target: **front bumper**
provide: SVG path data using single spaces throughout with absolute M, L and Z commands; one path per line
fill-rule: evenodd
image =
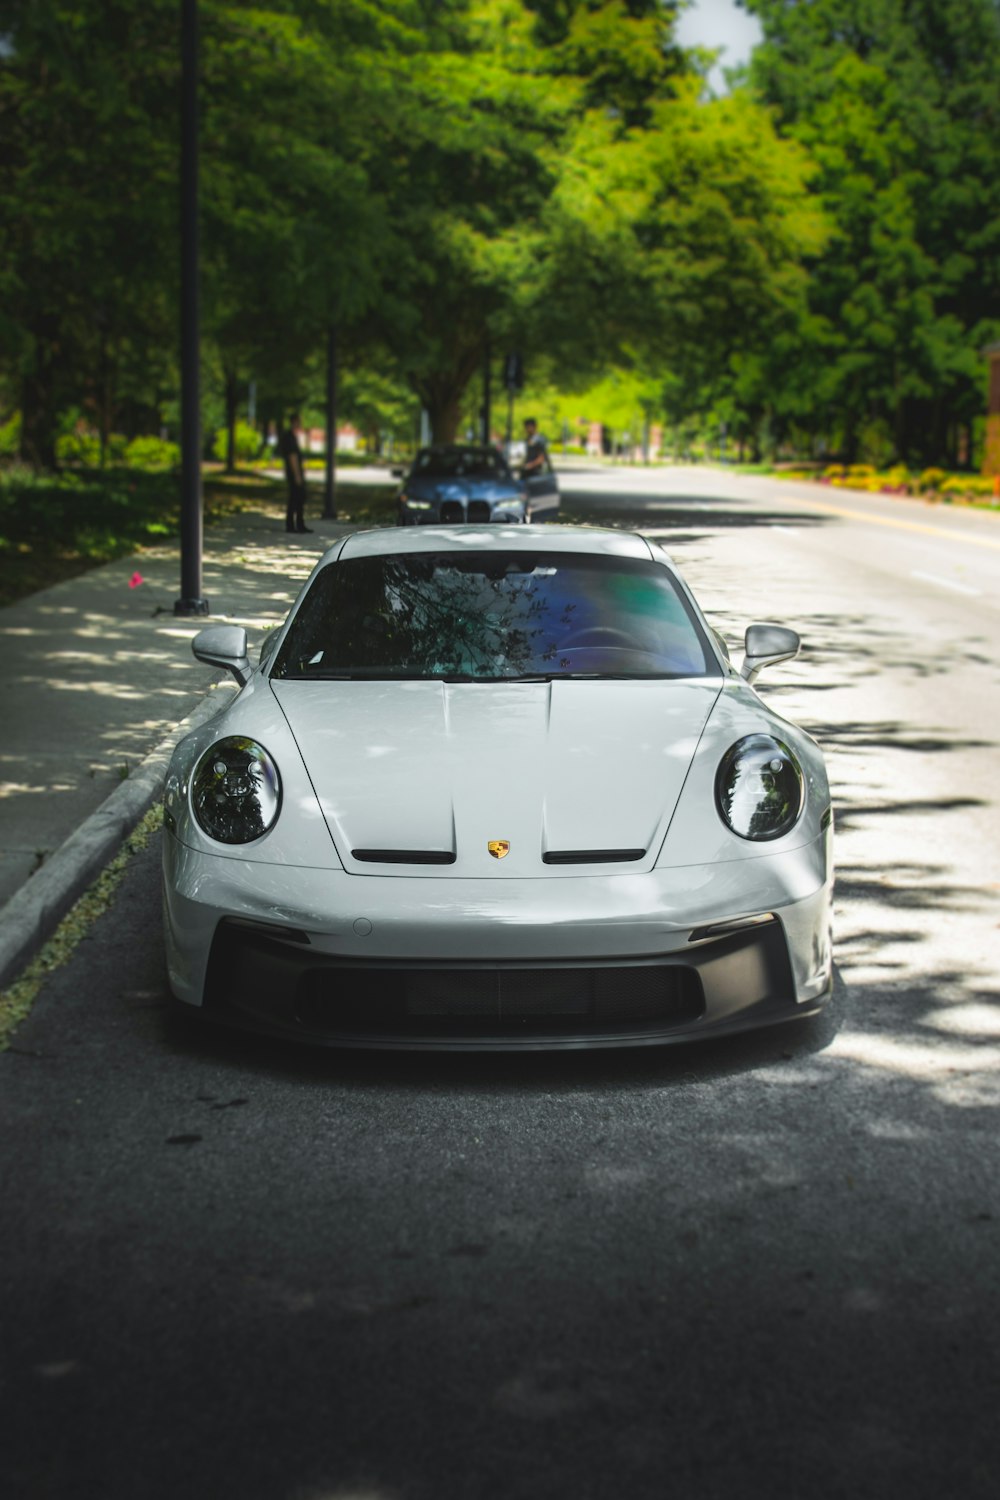
M 829 839 L 778 856 L 630 875 L 493 881 L 347 875 L 338 871 L 291 869 L 195 852 L 164 834 L 166 936 L 171 987 L 177 997 L 236 1024 L 334 1045 L 450 1048 L 608 1046 L 687 1040 L 816 1012 L 831 988 Z

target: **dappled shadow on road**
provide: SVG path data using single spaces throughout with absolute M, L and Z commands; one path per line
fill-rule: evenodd
M 403 1089 L 421 1095 L 482 1090 L 521 1098 L 523 1089 L 540 1090 L 547 1095 L 609 1088 L 626 1089 L 689 1083 L 695 1077 L 722 1077 L 824 1049 L 837 1030 L 836 1006 L 811 1019 L 791 1021 L 753 1033 L 670 1046 L 564 1050 L 545 1052 L 400 1052 L 321 1048 L 289 1040 L 278 1041 L 223 1027 L 195 1014 L 190 1016 L 171 1007 L 163 1013 L 163 1040 L 181 1055 L 227 1060 L 242 1070 L 294 1081 L 332 1084 L 366 1091 L 374 1086 Z
M 995 1159 L 1000 1083 L 996 862 L 982 831 L 993 797 L 998 735 L 950 729 L 947 698 L 924 692 L 922 678 L 987 650 L 955 629 L 928 663 L 904 632 L 851 608 L 799 618 L 809 654 L 760 685 L 825 745 L 837 809 L 836 994 L 820 1017 L 756 1033 L 674 1048 L 541 1055 L 447 1056 L 319 1051 L 203 1026 L 168 1011 L 158 926 L 157 848 L 137 857 L 113 907 L 47 989 L 2 1066 L 18 1191 L 7 1198 L 33 1209 L 7 1231 L 28 1245 L 27 1268 L 4 1257 L 19 1338 L 5 1341 L 11 1455 L 23 1492 L 131 1494 L 141 1473 L 152 1500 L 169 1500 L 199 1475 L 200 1492 L 288 1500 L 351 1495 L 422 1500 L 450 1491 L 510 1495 L 661 1493 L 666 1476 L 685 1495 L 825 1494 L 992 1497 L 998 1469 L 995 1405 L 1000 1205 Z M 716 591 L 726 618 L 744 580 L 735 565 Z M 771 578 L 757 586 L 756 603 L 783 617 Z M 895 691 L 864 690 L 881 673 Z
M 816 530 L 838 522 L 835 516 L 805 509 L 798 511 L 788 505 L 772 510 L 752 501 L 742 502 L 731 496 L 665 496 L 661 493 L 640 494 L 630 490 L 625 494 L 566 494 L 561 508 L 560 521 L 567 524 L 597 525 L 637 531 L 676 544 L 679 533 L 688 532 L 685 541 L 716 529 L 787 527 Z
M 723 1083 L 739 1090 L 729 1101 L 748 1100 L 761 1085 L 773 1091 L 774 1127 L 783 1137 L 788 1124 L 781 1093 L 821 1087 L 852 1091 L 860 1128 L 885 1129 L 886 1086 L 897 1109 L 904 1098 L 919 1099 L 922 1123 L 946 1124 L 939 1110 L 1000 1107 L 1000 991 L 982 975 L 956 968 L 922 969 L 914 953 L 927 936 L 920 926 L 895 925 L 890 932 L 848 932 L 838 945 L 841 966 L 833 998 L 820 1016 L 741 1035 L 672 1047 L 520 1054 L 426 1054 L 327 1050 L 235 1032 L 161 1009 L 149 1039 L 200 1070 L 209 1068 L 221 1093 L 244 1092 L 268 1081 L 297 1093 L 329 1089 L 366 1098 L 374 1088 L 390 1099 L 419 1101 L 479 1098 L 530 1110 L 558 1101 L 613 1101 L 616 1112 L 640 1108 L 650 1095 L 687 1097 L 690 1089 Z M 954 903 L 975 907 L 971 898 L 938 889 L 905 899 L 898 909 L 904 917 L 920 910 L 946 911 Z M 863 967 L 865 978 L 856 984 L 843 976 Z M 904 957 L 892 957 L 906 945 L 912 950 Z
M 803 642 L 798 660 L 760 678 L 759 686 L 767 698 L 782 697 L 807 687 L 809 694 L 837 691 L 876 677 L 919 682 L 948 678 L 966 667 L 988 667 L 1000 672 L 1000 664 L 985 635 L 962 635 L 941 642 L 933 657 L 918 649 L 918 644 L 891 620 L 881 619 L 877 613 L 796 612 L 792 617 L 778 608 L 771 616 L 797 629 Z M 732 645 L 738 644 L 750 615 L 740 601 L 747 592 L 746 581 L 727 570 L 709 576 L 709 585 L 699 584 L 697 594 L 705 613 Z M 878 744 L 881 729 L 895 738 L 902 749 L 909 742 L 914 750 L 930 752 L 952 741 L 947 731 L 930 731 L 926 740 L 909 725 L 891 720 L 873 724 L 832 718 L 823 730 L 864 747 L 863 734 L 871 734 L 867 749 Z M 985 742 L 966 740 L 966 746 Z

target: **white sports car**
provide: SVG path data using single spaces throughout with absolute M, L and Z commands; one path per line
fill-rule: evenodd
M 240 626 L 215 625 L 193 641 L 198 659 L 231 670 L 243 687 L 231 704 L 178 745 L 166 783 L 164 851 L 165 924 L 170 984 L 176 998 L 221 1019 L 319 1042 L 363 1047 L 526 1048 L 629 1045 L 690 1040 L 815 1012 L 831 991 L 832 812 L 822 754 L 811 738 L 771 710 L 749 685 L 761 667 L 796 655 L 798 635 L 774 625 L 750 625 L 740 674 L 665 552 L 637 534 L 589 528 L 468 527 L 365 531 L 339 540 L 318 563 L 282 627 L 268 636 L 254 667 Z

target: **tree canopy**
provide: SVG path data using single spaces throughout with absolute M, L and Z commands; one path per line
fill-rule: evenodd
M 873 428 L 902 454 L 939 455 L 979 410 L 978 345 L 1000 332 L 999 7 L 995 0 L 749 0 L 765 31 L 745 86 L 720 99 L 707 98 L 697 61 L 674 44 L 675 0 L 264 0 L 256 6 L 200 0 L 202 291 L 205 384 L 211 429 L 252 379 L 262 416 L 277 416 L 309 394 L 331 330 L 345 361 L 344 399 L 366 413 L 400 409 L 402 390 L 428 412 L 435 437 L 453 437 L 488 353 L 515 347 L 564 389 L 626 368 L 648 393 L 649 415 L 678 419 L 712 406 L 755 435 L 768 424 L 855 446 Z M 180 12 L 175 0 L 0 0 L 0 418 L 20 409 L 22 456 L 50 465 L 60 424 L 81 413 L 100 434 L 154 432 L 173 421 L 177 383 Z
M 782 350 L 791 381 L 770 365 L 771 382 L 784 413 L 853 453 L 860 439 L 908 461 L 929 461 L 957 453 L 959 427 L 970 425 L 983 407 L 981 346 L 1000 330 L 1000 5 L 990 0 L 744 0 L 762 23 L 764 39 L 751 61 L 750 80 L 775 111 L 782 134 L 801 143 L 815 165 L 814 192 L 833 229 L 824 251 L 810 266 L 807 321 Z

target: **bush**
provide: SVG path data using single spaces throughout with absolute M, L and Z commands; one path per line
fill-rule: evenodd
M 948 476 L 944 470 L 932 467 L 923 471 L 917 480 L 917 484 L 920 491 L 937 491 L 941 489 Z
M 896 465 L 887 471 L 883 477 L 883 485 L 888 486 L 897 493 L 910 493 L 910 473 L 904 465 Z
M 124 453 L 124 461 L 129 467 L 149 470 L 173 468 L 180 464 L 180 452 L 179 445 L 152 435 L 135 437 L 127 446 Z
M 990 476 L 967 475 L 958 475 L 945 479 L 940 486 L 940 492 L 944 495 L 961 495 L 977 499 L 992 498 L 994 494 L 994 487 L 993 480 Z
M 234 439 L 235 461 L 239 463 L 250 462 L 258 456 L 261 445 L 260 435 L 256 429 L 246 422 L 238 421 L 235 426 Z M 212 451 L 215 458 L 222 461 L 226 461 L 228 449 L 228 428 L 222 427 L 216 432 Z
M 101 461 L 101 446 L 99 434 L 90 429 L 80 426 L 59 435 L 55 441 L 55 455 L 58 463 L 98 469 Z M 105 458 L 107 463 L 120 463 L 124 461 L 128 441 L 122 434 L 111 433 L 108 438 Z
M 15 459 L 20 449 L 21 425 L 21 413 L 16 411 L 7 422 L 0 426 L 0 459 Z
M 90 467 L 98 467 L 100 460 L 100 441 L 96 434 L 87 430 L 75 430 L 58 435 L 55 441 L 55 453 L 57 461 L 61 464 L 72 464 Z

